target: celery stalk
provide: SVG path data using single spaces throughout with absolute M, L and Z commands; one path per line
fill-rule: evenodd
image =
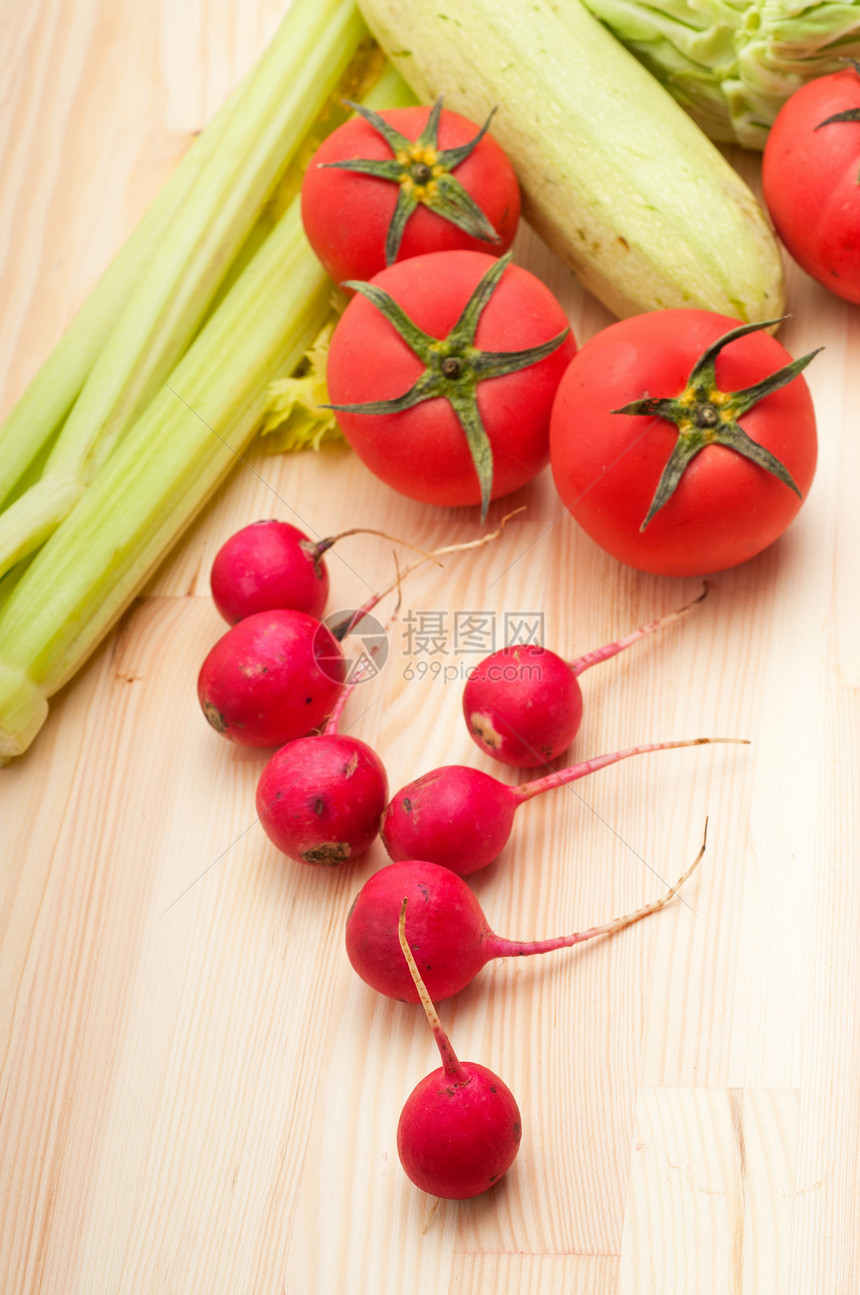
M 261 59 L 243 78 L 203 130 L 196 136 L 130 235 L 101 276 L 28 386 L 0 425 L 0 504 L 7 500 L 26 471 L 65 420 L 132 293 L 150 273 L 152 255 L 179 212 L 194 181 L 219 155 L 222 139 L 231 120 L 245 110 L 255 86 L 268 71 Z
M 246 271 L 139 420 L 100 471 L 73 510 L 37 555 L 11 594 L 0 616 L 0 757 L 18 754 L 33 738 L 47 715 L 47 697 L 67 680 L 107 630 L 171 544 L 247 448 L 262 416 L 268 380 L 297 364 L 327 315 L 330 282 L 306 245 L 295 201 Z
M 294 199 L 252 260 L 217 307 L 167 381 L 97 473 L 73 509 L 31 561 L 0 609 L 0 761 L 25 751 L 48 716 L 48 698 L 78 670 L 231 469 L 240 463 L 262 420 L 271 380 L 295 369 L 327 318 L 332 285 L 307 243 L 301 225 L 298 197 Z M 413 103 L 414 97 L 390 70 L 366 101 L 377 107 Z
M 82 494 L 89 480 L 186 350 L 228 270 L 292 156 L 296 153 L 324 104 L 340 82 L 367 30 L 352 0 L 295 0 L 235 110 L 221 127 L 219 146 L 193 179 L 171 221 L 153 249 L 146 275 L 117 319 L 48 458 L 42 478 L 0 515 L 0 575 L 42 541 Z

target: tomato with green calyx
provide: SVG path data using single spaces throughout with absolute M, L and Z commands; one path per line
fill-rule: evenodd
M 744 324 L 708 311 L 672 309 L 631 317 L 603 329 L 582 348 L 561 382 L 552 414 L 550 438 L 552 470 L 559 493 L 574 518 L 603 549 L 638 570 L 674 576 L 700 575 L 732 567 L 762 551 L 782 533 L 796 515 L 812 483 L 817 457 L 816 425 L 810 392 L 801 373 L 817 351 L 793 361 L 782 344 L 763 330 L 769 323 Z
M 860 302 L 860 62 L 845 60 L 853 66 L 808 82 L 785 102 L 768 135 L 762 161 L 763 196 L 779 236 L 799 266 L 835 294 L 853 302 Z
M 533 478 L 549 461 L 549 417 L 558 383 L 576 348 L 566 315 L 551 291 L 535 275 L 511 263 L 510 254 L 497 259 L 480 252 L 436 252 L 394 264 L 368 283 L 350 282 L 356 293 L 334 330 L 327 365 L 328 392 L 344 436 L 371 471 L 393 488 L 416 500 L 446 506 L 480 504 L 484 518 L 491 498 L 508 494 Z
M 441 96 L 431 108 L 417 107 L 376 112 L 360 104 L 351 104 L 357 115 L 334 131 L 313 155 L 304 175 L 301 199 L 303 226 L 313 249 L 335 282 L 354 279 L 367 280 L 393 262 L 433 251 L 468 249 L 503 255 L 513 242 L 520 215 L 520 192 L 516 174 L 502 147 L 487 133 L 493 113 L 481 127 L 456 113 L 443 109 Z

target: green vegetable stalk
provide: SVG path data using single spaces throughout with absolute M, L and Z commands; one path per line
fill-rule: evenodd
M 108 333 L 99 319 L 100 346 L 39 479 L 0 515 L 0 575 L 43 542 L 82 495 L 92 477 L 187 349 L 230 267 L 291 159 L 296 155 L 325 101 L 336 89 L 367 30 L 351 0 L 296 0 L 272 43 L 238 93 L 214 123 L 215 144 L 206 141 L 204 165 L 192 149 L 185 182 L 177 181 L 146 226 L 129 275 L 116 273 L 109 279 L 119 289 L 135 283 L 127 302 L 115 301 Z M 8 488 L 29 447 L 13 419 L 0 438 L 0 461 L 7 462 L 3 444 L 15 446 L 6 471 Z M 51 425 L 50 415 L 29 437 L 30 452 L 40 448 Z M 36 388 L 44 389 L 47 379 L 39 377 Z
M 840 57 L 860 58 L 860 4 L 799 0 L 672 0 L 658 5 L 637 0 L 583 0 L 587 7 L 645 64 L 712 139 L 762 150 L 774 118 L 787 97 L 808 80 L 838 69 Z
M 251 235 L 260 246 L 227 286 L 221 286 L 214 308 L 207 288 L 201 313 L 209 312 L 201 329 L 121 437 L 99 455 L 90 479 L 58 526 L 38 551 L 6 577 L 0 592 L 0 763 L 20 753 L 31 743 L 48 715 L 48 700 L 82 665 L 215 490 L 238 463 L 259 429 L 269 402 L 269 382 L 294 371 L 329 317 L 332 286 L 303 235 L 298 198 L 294 197 L 266 236 Z M 368 61 L 383 68 L 377 51 L 369 51 L 364 26 L 352 16 L 340 30 L 337 52 L 326 46 L 340 76 L 350 60 L 359 60 L 351 75 L 354 81 Z M 413 104 L 414 98 L 394 72 L 387 68 L 365 100 L 379 107 Z M 308 127 L 326 102 L 334 83 L 327 72 L 316 87 L 303 84 L 315 111 L 302 113 Z M 313 49 L 297 47 L 291 57 L 313 62 Z

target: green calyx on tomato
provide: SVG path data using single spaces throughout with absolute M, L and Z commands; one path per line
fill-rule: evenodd
M 829 116 L 817 124 L 814 128 L 816 131 L 828 125 L 840 123 L 860 121 L 860 109 L 856 108 L 852 108 Z M 856 72 L 860 75 L 860 61 L 847 57 L 840 61 L 851 64 Z
M 345 285 L 362 295 L 376 307 L 425 366 L 424 371 L 408 391 L 396 398 L 353 404 L 330 404 L 329 408 L 346 412 L 374 415 L 387 415 L 406 411 L 424 401 L 442 397 L 448 400 L 463 430 L 478 477 L 481 491 L 481 521 L 486 517 L 493 485 L 493 461 L 492 450 L 477 403 L 477 390 L 481 381 L 519 371 L 541 361 L 561 346 L 570 331 L 568 327 L 545 343 L 515 351 L 484 351 L 474 345 L 480 318 L 512 258 L 509 253 L 492 263 L 481 278 L 448 335 L 440 339 L 426 333 L 415 324 L 390 294 L 372 283 L 350 281 Z
M 439 149 L 438 139 L 442 102 L 441 95 L 435 102 L 420 136 L 415 141 L 406 137 L 374 111 L 361 104 L 349 103 L 388 143 L 393 155 L 390 159 L 346 159 L 322 164 L 328 167 L 352 171 L 391 181 L 399 185 L 398 199 L 386 235 L 385 252 L 386 266 L 395 263 L 408 219 L 421 204 L 473 237 L 489 242 L 500 242 L 499 236 L 485 214 L 452 173 L 475 149 L 488 130 L 495 108 L 473 139 L 458 147 Z
M 643 532 L 653 517 L 671 498 L 691 460 L 705 447 L 716 444 L 729 447 L 774 475 L 800 497 L 801 493 L 787 469 L 777 457 L 747 434 L 737 420 L 762 399 L 792 381 L 822 348 L 793 361 L 757 383 L 736 392 L 724 392 L 717 386 L 715 371 L 716 357 L 725 345 L 738 338 L 781 321 L 773 320 L 742 325 L 720 337 L 703 352 L 694 365 L 683 391 L 675 397 L 637 399 L 611 413 L 652 415 L 673 421 L 678 430 L 678 438 L 662 473 L 647 513 L 640 526 Z

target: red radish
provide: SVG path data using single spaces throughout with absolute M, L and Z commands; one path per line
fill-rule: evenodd
M 708 586 L 694 602 L 639 629 L 621 639 L 569 662 L 536 644 L 509 646 L 488 656 L 470 674 L 463 693 L 463 711 L 470 734 L 481 750 L 512 767 L 531 768 L 552 761 L 569 747 L 581 724 L 583 701 L 577 677 L 588 668 L 614 656 L 636 642 L 682 617 L 706 596 Z
M 322 733 L 287 743 L 270 758 L 259 779 L 256 796 L 257 813 L 264 830 L 279 850 L 299 863 L 334 867 L 363 853 L 377 836 L 388 793 L 387 775 L 381 760 L 366 742 L 337 730 L 346 699 L 361 678 L 357 672 L 341 692 Z M 353 624 L 362 613 L 353 613 Z
M 288 609 L 277 609 L 252 615 L 238 622 L 219 639 L 204 660 L 198 679 L 198 696 L 205 715 L 212 727 L 232 742 L 251 747 L 276 747 L 317 730 L 333 707 L 342 688 L 345 672 L 343 653 L 336 639 L 320 621 L 304 612 Z
M 198 680 L 198 698 L 208 721 L 220 733 L 236 743 L 257 747 L 279 747 L 319 730 L 341 694 L 347 671 L 339 641 L 414 568 L 447 554 L 478 547 L 497 539 L 513 513 L 506 515 L 496 530 L 467 543 L 448 545 L 428 553 L 424 550 L 388 588 L 374 595 L 361 609 L 346 616 L 336 635 L 315 618 L 295 609 L 276 609 L 252 614 L 237 622 L 214 646 L 203 663 Z M 381 531 L 363 531 L 388 538 Z M 356 532 L 343 532 L 337 539 Z
M 501 852 L 511 835 L 515 813 L 524 802 L 544 792 L 579 779 L 595 771 L 632 756 L 662 750 L 724 742 L 747 744 L 742 739 L 700 738 L 642 745 L 591 759 L 520 785 L 506 785 L 487 773 L 461 765 L 441 766 L 401 789 L 391 800 L 383 816 L 380 834 L 390 857 L 396 861 L 419 858 L 430 861 L 464 877 L 488 865 Z
M 521 1117 L 515 1098 L 501 1079 L 481 1064 L 459 1061 L 443 1028 L 425 986 L 406 937 L 405 926 L 407 899 L 403 898 L 398 927 L 399 942 L 440 1053 L 443 1065 L 424 1078 L 413 1090 L 403 1107 L 397 1130 L 397 1144 L 400 1161 L 409 1179 L 425 1192 L 446 1199 L 468 1199 L 494 1186 L 510 1167 L 518 1152 L 521 1136 Z
M 273 755 L 263 770 L 257 789 L 257 812 L 264 830 L 279 850 L 299 863 L 327 866 L 335 866 L 362 854 L 377 836 L 387 797 L 387 778 L 384 765 L 369 745 L 350 735 L 325 733 L 290 742 Z
M 328 598 L 329 576 L 323 557 L 339 540 L 358 534 L 369 534 L 416 549 L 412 544 L 370 528 L 354 528 L 314 542 L 296 526 L 273 518 L 252 523 L 233 534 L 220 548 L 212 565 L 210 583 L 214 602 L 220 614 L 231 624 L 259 611 L 290 608 L 321 618 Z M 429 555 L 418 549 L 425 561 Z
M 705 852 L 705 840 L 697 857 L 680 879 L 660 898 L 626 915 L 572 935 L 532 941 L 516 941 L 497 936 L 490 928 L 475 895 L 466 882 L 451 871 L 429 862 L 410 860 L 388 865 L 371 876 L 357 895 L 346 922 L 346 952 L 355 971 L 370 986 L 388 997 L 411 1002 L 419 1001 L 417 991 L 398 949 L 397 934 L 398 912 L 405 896 L 409 903 L 412 948 L 431 998 L 436 1002 L 452 996 L 469 984 L 488 962 L 496 958 L 540 954 L 575 945 L 596 936 L 613 933 L 663 908 L 694 871 Z
M 301 611 L 320 619 L 326 605 L 329 589 L 329 576 L 322 555 L 332 542 L 325 540 L 316 544 L 298 528 L 284 521 L 269 519 L 255 522 L 234 533 L 220 548 L 213 562 L 210 578 L 212 597 L 219 612 L 231 625 L 256 612 L 287 608 Z

